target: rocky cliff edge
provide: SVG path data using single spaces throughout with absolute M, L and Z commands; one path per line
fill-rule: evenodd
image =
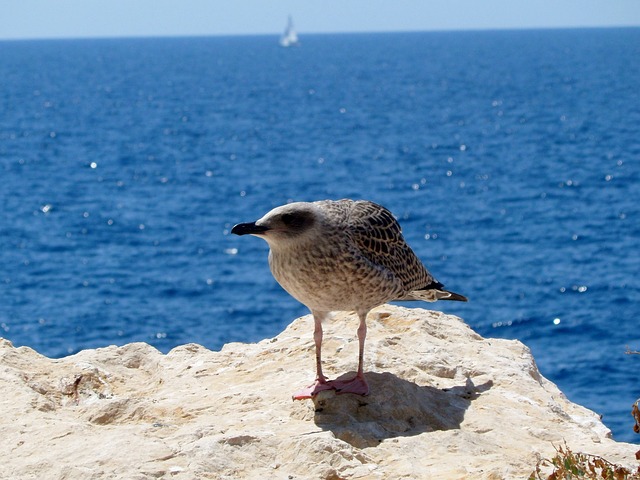
M 370 312 L 364 369 L 372 391 L 368 397 L 323 392 L 314 400 L 292 402 L 291 393 L 314 380 L 313 320 L 309 315 L 298 319 L 277 337 L 254 344 L 227 344 L 217 353 L 195 344 L 182 345 L 165 355 L 144 343 L 85 351 L 60 359 L 49 359 L 26 347 L 15 348 L 7 340 L 0 340 L 0 420 L 1 478 L 18 479 L 240 479 L 463 479 L 526 479 L 540 459 L 555 455 L 555 446 L 566 445 L 574 451 L 600 455 L 613 462 L 636 467 L 636 445 L 615 442 L 594 412 L 568 401 L 559 389 L 540 374 L 528 348 L 518 341 L 482 338 L 456 317 L 431 311 L 385 305 Z M 339 313 L 326 323 L 323 350 L 325 373 L 333 378 L 354 371 L 357 363 L 356 315 Z

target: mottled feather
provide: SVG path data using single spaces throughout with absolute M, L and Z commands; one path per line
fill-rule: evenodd
M 328 212 L 334 221 L 338 219 L 344 232 L 356 248 L 358 253 L 368 260 L 376 268 L 386 268 L 403 285 L 403 292 L 395 300 L 416 300 L 433 301 L 441 299 L 467 300 L 463 297 L 445 290 L 442 284 L 435 280 L 405 241 L 399 224 L 391 212 L 383 206 L 367 201 L 339 200 L 341 201 L 321 201 L 315 203 Z

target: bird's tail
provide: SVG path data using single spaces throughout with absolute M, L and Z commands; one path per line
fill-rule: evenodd
M 402 300 L 417 300 L 430 302 L 434 302 L 438 300 L 446 300 L 467 302 L 468 300 L 466 297 L 457 293 L 446 290 L 443 288 L 424 288 L 426 289 L 415 290 L 407 294 L 407 296 Z

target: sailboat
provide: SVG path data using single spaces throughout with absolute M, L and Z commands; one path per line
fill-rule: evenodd
M 300 44 L 298 37 L 293 25 L 292 17 L 289 15 L 287 24 L 284 32 L 280 38 L 280 46 L 287 47 L 296 46 Z

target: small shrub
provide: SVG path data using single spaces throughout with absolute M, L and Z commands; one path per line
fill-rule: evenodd
M 561 446 L 556 448 L 556 455 L 550 459 L 544 459 L 538 462 L 535 469 L 530 475 L 528 480 L 571 480 L 575 479 L 594 480 L 640 480 L 640 466 L 634 472 L 625 467 L 613 464 L 600 456 L 580 453 L 574 453 L 565 443 L 564 448 Z M 542 471 L 547 471 L 552 468 L 554 470 L 548 475 Z

